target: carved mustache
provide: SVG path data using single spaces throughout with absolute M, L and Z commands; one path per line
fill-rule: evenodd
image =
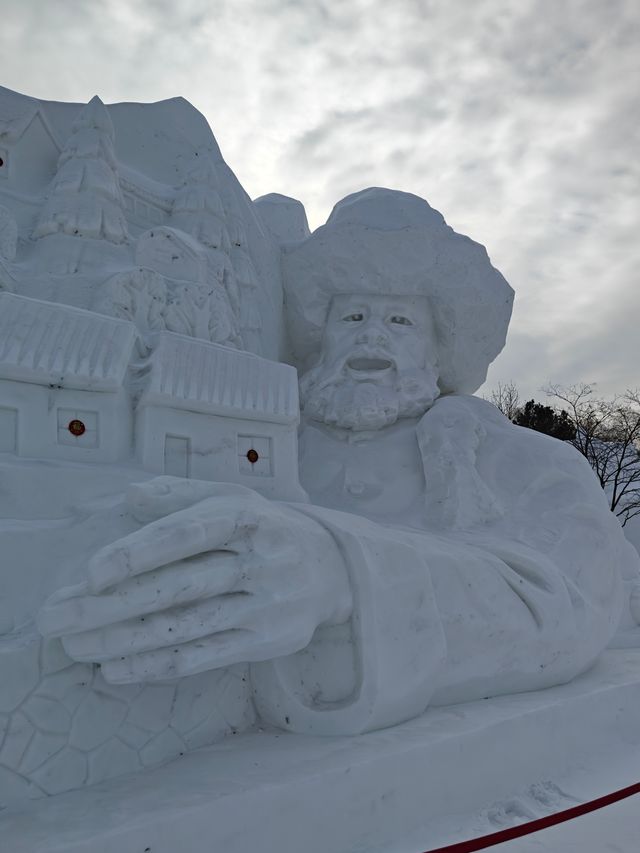
M 391 369 L 397 370 L 397 361 L 387 353 L 367 348 L 358 348 L 350 353 L 344 358 L 336 360 L 330 364 L 324 363 L 311 370 L 301 378 L 301 389 L 304 396 L 311 384 L 317 392 L 321 392 L 328 387 L 342 384 L 347 378 L 355 379 L 360 372 L 364 378 L 368 373 L 381 375 Z

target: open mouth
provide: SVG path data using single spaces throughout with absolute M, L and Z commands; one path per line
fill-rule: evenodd
M 375 372 L 387 370 L 393 366 L 393 362 L 389 359 L 372 357 L 355 357 L 348 360 L 347 365 L 351 370 L 359 372 Z

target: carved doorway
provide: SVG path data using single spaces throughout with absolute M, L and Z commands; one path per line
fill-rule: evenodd
M 164 470 L 165 474 L 179 477 L 188 478 L 189 476 L 190 438 L 171 435 L 166 435 L 164 449 Z

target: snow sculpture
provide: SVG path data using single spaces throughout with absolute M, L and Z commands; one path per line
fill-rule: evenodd
M 89 563 L 86 583 L 56 594 L 39 614 L 39 627 L 47 636 L 60 637 L 67 653 L 76 661 L 100 663 L 104 679 L 117 684 L 163 681 L 248 662 L 258 709 L 264 718 L 286 729 L 315 733 L 355 733 L 396 723 L 422 712 L 430 702 L 454 702 L 492 694 L 540 688 L 568 680 L 587 667 L 616 631 L 622 607 L 621 566 L 632 556 L 585 461 L 564 444 L 510 425 L 491 405 L 471 396 L 504 343 L 513 293 L 479 245 L 454 233 L 427 203 L 409 194 L 370 189 L 338 204 L 326 226 L 283 255 L 289 327 L 297 359 L 310 368 L 302 377 L 301 477 L 312 503 L 273 503 L 251 491 L 239 492 L 222 484 L 196 488 L 181 480 L 153 481 L 135 491 L 135 512 L 150 523 L 97 553 Z
M 41 102 L 0 89 L 0 202 L 10 213 L 1 256 L 0 292 L 0 590 L 0 804 L 56 793 L 152 766 L 255 724 L 256 714 L 288 730 L 323 734 L 359 732 L 405 720 L 431 704 L 555 684 L 586 668 L 615 631 L 622 598 L 619 570 L 637 568 L 582 459 L 558 442 L 513 427 L 473 394 L 504 341 L 513 294 L 479 245 L 454 233 L 424 201 L 408 194 L 372 189 L 339 203 L 325 227 L 310 235 L 301 203 L 272 194 L 252 204 L 225 163 L 203 118 L 180 98 L 152 105 L 65 105 Z M 286 348 L 300 370 L 302 426 L 295 370 L 282 362 Z

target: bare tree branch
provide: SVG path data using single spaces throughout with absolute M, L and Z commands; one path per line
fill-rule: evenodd
M 492 391 L 488 400 L 500 410 L 509 420 L 513 421 L 520 409 L 520 399 L 518 390 L 513 380 L 506 383 L 498 383 L 497 390 Z
M 575 438 L 570 441 L 588 460 L 608 498 L 610 509 L 617 515 L 623 527 L 631 519 L 640 514 L 640 391 L 628 390 L 623 394 L 607 400 L 597 397 L 593 385 L 581 384 L 573 386 L 552 385 L 544 389 L 547 394 L 565 405 L 576 428 Z

